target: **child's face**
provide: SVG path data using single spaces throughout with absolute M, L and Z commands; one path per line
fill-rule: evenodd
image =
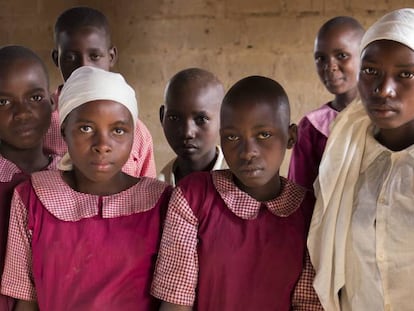
M 127 108 L 121 104 L 110 100 L 96 100 L 82 105 L 70 112 L 63 124 L 63 132 L 64 138 L 68 146 L 68 150 L 74 166 L 80 177 L 87 182 L 102 183 L 108 183 L 115 176 L 121 172 L 121 169 L 129 157 L 132 146 L 134 133 L 134 126 L 131 114 Z
M 84 66 L 91 66 L 103 69 L 109 71 L 116 62 L 116 48 L 108 46 L 111 44 L 108 41 L 107 35 L 103 29 L 92 27 L 84 27 L 70 33 L 66 32 L 59 33 L 58 37 L 57 48 L 52 53 L 53 60 L 60 70 L 64 81 L 68 79 L 71 73 L 78 68 Z
M 317 72 L 322 82 L 328 91 L 335 95 L 345 94 L 347 92 L 356 90 L 357 84 L 357 79 L 359 68 L 359 52 L 360 36 L 353 30 L 345 26 L 338 26 L 337 29 L 328 31 L 317 38 L 315 42 L 314 56 Z
M 287 112 L 283 108 L 276 108 L 275 104 L 264 102 L 252 102 L 248 101 L 230 105 L 223 106 L 221 116 L 221 125 L 220 134 L 223 153 L 229 167 L 235 176 L 239 188 L 255 198 L 272 196 L 272 194 L 277 195 L 275 188 L 278 184 L 277 179 L 279 179 L 279 169 L 284 157 L 286 149 L 294 143 L 294 138 L 291 133 L 296 129 L 293 126 L 289 127 Z
M 171 95 L 166 105 L 161 107 L 160 112 L 160 117 L 166 139 L 179 158 L 187 159 L 192 162 L 202 161 L 211 154 L 215 154 L 215 150 L 219 134 L 219 115 L 220 105 L 223 95 L 223 91 L 219 87 L 213 86 L 209 86 L 205 87 L 197 85 L 188 85 Z
M 375 41 L 367 46 L 362 53 L 361 58 L 361 68 L 359 76 L 359 89 L 361 98 L 371 119 L 379 128 L 386 129 L 392 129 L 414 122 L 414 51 L 402 44 L 388 40 Z
M 0 139 L 3 148 L 7 146 L 19 149 L 28 149 L 33 148 L 42 143 L 43 137 L 49 128 L 51 116 L 52 106 L 49 94 L 47 77 L 41 65 L 30 59 L 20 59 L 0 68 Z

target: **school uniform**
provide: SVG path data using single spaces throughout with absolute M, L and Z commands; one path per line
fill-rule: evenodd
M 310 112 L 302 118 L 298 125 L 298 139 L 293 148 L 291 156 L 288 174 L 288 178 L 309 190 L 313 191 L 313 184 L 318 174 L 319 164 L 321 160 L 330 131 L 330 127 L 339 112 L 332 108 L 329 102 L 319 108 Z
M 152 177 L 156 177 L 156 173 L 155 162 L 153 152 L 153 144 L 152 137 L 148 129 L 142 121 L 138 119 L 137 122 L 134 134 L 134 140 L 130 156 L 123 168 L 124 172 L 132 176 L 138 177 L 143 176 Z M 44 148 L 50 152 L 63 156 L 67 151 L 67 146 L 61 135 L 58 108 L 52 114 L 50 127 L 44 138 Z M 60 91 L 62 86 L 60 86 L 52 95 L 54 101 L 57 105 Z
M 143 177 L 137 184 L 122 192 L 108 196 L 101 196 L 76 192 L 63 181 L 60 171 L 34 173 L 29 181 L 25 182 L 17 187 L 13 198 L 6 263 L 2 281 L 2 293 L 23 300 L 37 300 L 40 310 L 81 310 L 135 310 L 157 310 L 158 304 L 149 294 L 153 270 L 158 250 L 163 220 L 171 189 L 168 185 L 154 179 Z
M 176 186 L 176 180 L 175 173 L 177 166 L 177 157 L 176 157 L 170 161 L 160 172 L 161 173 L 157 176 L 159 180 L 164 181 L 173 186 Z M 223 155 L 222 150 L 220 146 L 216 146 L 216 159 L 213 166 L 212 170 L 216 170 L 227 169 L 228 167 Z
M 194 310 L 243 310 L 247 311 L 266 310 L 290 310 L 292 305 L 305 310 L 321 310 L 316 296 L 312 290 L 312 274 L 311 267 L 307 261 L 308 271 L 304 271 L 306 254 L 306 241 L 307 231 L 313 208 L 313 198 L 305 189 L 281 177 L 281 193 L 277 198 L 263 203 L 255 200 L 237 187 L 234 183 L 231 171 L 227 170 L 206 172 L 198 172 L 185 177 L 178 185 L 171 198 L 152 287 L 152 294 L 159 299 L 175 304 L 193 306 Z
M 6 159 L 0 155 L 0 276 L 3 272 L 8 234 L 10 211 L 10 207 L 14 188 L 21 182 L 30 178 L 30 175 L 23 172 L 12 162 Z M 13 309 L 14 299 L 1 295 L 0 296 L 0 311 L 8 311 Z M 49 170 L 56 169 L 57 157 L 53 156 L 51 159 L 50 164 L 44 169 Z

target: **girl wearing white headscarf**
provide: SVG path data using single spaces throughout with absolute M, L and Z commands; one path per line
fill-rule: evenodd
M 414 9 L 401 9 L 386 14 L 367 30 L 361 44 L 361 70 L 359 80 L 360 95 L 364 105 L 353 104 L 346 109 L 336 121 L 326 147 L 315 186 L 317 200 L 308 238 L 309 251 L 316 274 L 314 285 L 322 304 L 326 310 L 413 310 L 412 284 L 414 280 L 414 176 Z
M 10 220 L 10 235 L 1 289 L 6 295 L 19 299 L 18 307 L 26 306 L 28 310 L 60 311 L 71 310 L 132 310 L 143 311 L 158 310 L 158 302 L 150 296 L 149 291 L 158 250 L 163 218 L 171 192 L 170 186 L 153 178 L 137 178 L 127 175 L 121 171 L 132 145 L 134 128 L 138 112 L 134 91 L 120 74 L 108 72 L 100 69 L 84 66 L 74 71 L 63 87 L 59 102 L 60 121 L 70 153 L 60 165 L 60 171 L 33 174 L 31 180 L 18 186 L 13 197 Z

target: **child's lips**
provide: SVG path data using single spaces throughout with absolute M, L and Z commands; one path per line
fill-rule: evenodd
M 192 144 L 183 144 L 182 147 L 182 149 L 188 152 L 193 152 L 197 150 L 199 148 L 196 145 Z
M 101 171 L 108 170 L 112 165 L 112 163 L 108 161 L 94 161 L 90 164 L 98 170 L 103 170 Z
M 240 168 L 239 171 L 243 174 L 250 177 L 254 177 L 261 173 L 264 170 L 260 167 L 256 166 L 245 166 Z
M 35 126 L 32 124 L 22 124 L 20 125 L 19 125 L 14 128 L 14 132 L 18 135 L 21 136 L 25 136 L 30 134 L 35 131 Z

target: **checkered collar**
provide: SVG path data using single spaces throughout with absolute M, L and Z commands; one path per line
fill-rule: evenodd
M 287 217 L 298 209 L 304 198 L 306 190 L 283 177 L 280 177 L 281 181 L 281 192 L 276 198 L 265 202 L 258 201 L 239 189 L 235 184 L 233 180 L 233 176 L 230 170 L 211 171 L 214 186 L 230 210 L 237 216 L 243 219 L 254 219 L 258 216 L 260 208 L 263 205 L 273 214 L 279 217 Z
M 148 211 L 154 207 L 163 192 L 168 186 L 167 184 L 152 178 L 141 177 L 137 184 L 119 193 L 108 196 L 100 196 L 78 192 L 68 186 L 62 178 L 62 171 L 45 171 L 33 173 L 31 178 L 33 187 L 39 199 L 47 210 L 57 218 L 64 221 L 75 221 L 96 216 L 100 213 L 99 206 L 101 201 L 102 207 L 102 218 L 111 218 L 130 215 L 136 213 Z

